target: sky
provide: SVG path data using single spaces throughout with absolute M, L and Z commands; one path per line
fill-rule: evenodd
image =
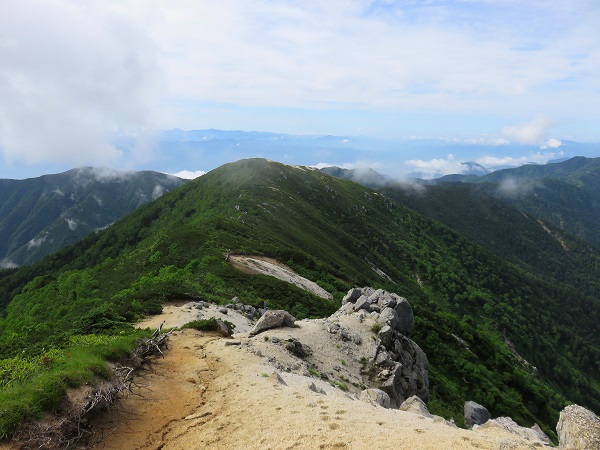
M 24 178 L 86 165 L 124 169 L 200 173 L 227 161 L 227 156 L 207 159 L 204 153 L 182 159 L 181 165 L 163 162 L 158 130 L 187 129 L 254 130 L 303 135 L 364 136 L 398 143 L 383 159 L 380 153 L 349 154 L 346 160 L 338 154 L 337 162 L 352 165 L 394 166 L 396 171 L 438 168 L 436 173 L 456 169 L 459 162 L 469 158 L 470 144 L 479 146 L 475 159 L 492 167 L 502 160 L 546 162 L 559 156 L 564 141 L 600 143 L 600 2 L 596 0 L 91 0 L 0 0 L 0 178 Z M 289 158 L 306 165 L 328 163 L 311 155 Z M 443 146 L 425 144 L 432 141 L 460 143 L 449 154 Z M 405 142 L 423 141 L 418 151 L 408 151 Z M 133 144 L 123 147 L 117 143 L 126 140 Z M 282 161 L 290 149 L 281 149 Z

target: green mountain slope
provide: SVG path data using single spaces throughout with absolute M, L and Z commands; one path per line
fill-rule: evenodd
M 479 185 L 461 184 L 445 184 L 441 185 L 428 186 L 418 191 L 408 190 L 404 187 L 388 187 L 381 190 L 394 200 L 427 216 L 436 219 L 484 247 L 499 257 L 552 282 L 568 285 L 582 293 L 600 299 L 600 252 L 597 248 L 558 229 L 531 215 L 526 214 L 514 206 L 483 191 Z
M 441 185 L 447 181 L 453 182 L 474 183 L 478 188 L 492 196 L 503 200 L 557 228 L 582 239 L 600 248 L 600 158 L 575 157 L 566 161 L 541 165 L 527 165 L 512 169 L 501 170 L 481 177 L 467 176 L 457 176 L 443 177 L 433 182 Z
M 262 160 L 247 160 L 223 166 L 141 207 L 107 229 L 53 255 L 32 266 L 0 274 L 0 298 L 6 308 L 0 323 L 0 357 L 39 353 L 51 346 L 66 346 L 73 335 L 119 330 L 123 322 L 157 310 L 163 299 L 190 294 L 210 300 L 226 302 L 234 296 L 258 307 L 266 300 L 272 308 L 286 308 L 299 317 L 325 315 L 334 311 L 341 296 L 351 287 L 369 285 L 402 294 L 412 302 L 418 322 L 414 338 L 430 357 L 431 411 L 461 420 L 463 402 L 471 398 L 489 407 L 494 416 L 509 415 L 522 424 L 540 423 L 549 433 L 566 398 L 600 411 L 600 338 L 596 330 L 600 314 L 600 302 L 595 297 L 525 271 L 497 257 L 443 225 L 395 203 L 383 194 L 308 168 L 296 168 Z M 275 257 L 334 294 L 336 302 L 327 301 L 271 277 L 241 273 L 226 262 L 226 253 L 246 253 Z
M 3 200 L 0 206 L 0 266 L 11 267 L 32 263 L 53 252 L 84 237 L 91 232 L 104 228 L 142 204 L 155 199 L 166 192 L 182 184 L 183 180 L 164 174 L 153 172 L 119 172 L 107 169 L 91 168 L 78 168 L 64 173 L 23 180 L 0 180 L 0 196 Z

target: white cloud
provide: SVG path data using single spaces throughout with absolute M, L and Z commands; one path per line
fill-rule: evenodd
M 582 80 L 597 87 L 590 74 L 597 73 L 598 63 L 593 56 L 597 50 L 595 36 L 597 14 L 588 0 L 575 0 L 568 5 L 533 0 L 524 4 L 511 1 L 488 2 L 476 1 L 473 7 L 461 7 L 433 2 L 396 2 L 387 6 L 379 2 L 359 0 L 252 2 L 233 0 L 201 3 L 181 0 L 157 3 L 160 10 L 167 5 L 163 27 L 156 30 L 167 51 L 162 55 L 169 70 L 171 92 L 178 98 L 193 98 L 204 101 L 259 106 L 283 106 L 305 108 L 379 108 L 400 107 L 421 110 L 489 110 L 490 106 L 514 113 L 517 101 L 519 113 L 546 105 L 556 105 L 559 96 L 568 94 L 569 86 L 547 92 L 548 86 L 566 80 Z
M 70 230 L 73 231 L 77 228 L 78 224 L 78 221 L 74 219 L 66 218 L 65 219 Z
M 575 0 L 563 2 L 500 0 L 438 1 L 306 0 L 251 1 L 139 0 L 22 0 L 0 2 L 0 152 L 8 164 L 62 162 L 71 166 L 84 164 L 123 167 L 133 157 L 139 160 L 153 156 L 142 132 L 156 123 L 162 128 L 249 127 L 254 129 L 309 132 L 312 125 L 322 131 L 337 127 L 345 135 L 357 130 L 373 130 L 377 133 L 436 135 L 455 127 L 458 133 L 500 129 L 497 117 L 532 117 L 541 110 L 563 124 L 565 116 L 575 123 L 595 124 L 599 118 L 600 90 L 597 25 L 600 20 L 597 0 Z M 514 125 L 506 131 L 523 142 L 535 140 L 537 146 L 549 137 Z M 111 143 L 109 135 L 134 138 L 140 145 L 128 147 Z M 588 134 L 598 135 L 590 125 L 581 125 Z M 506 143 L 498 137 L 495 146 Z
M 152 194 L 152 199 L 155 200 L 163 195 L 166 191 L 164 187 L 159 184 L 156 184 L 154 188 Z
M 434 178 L 449 174 L 460 174 L 466 172 L 469 168 L 456 159 L 453 154 L 449 154 L 445 159 L 417 160 L 408 160 L 404 163 L 415 172 L 415 175 L 425 178 Z
M 31 239 L 27 244 L 27 250 L 31 250 L 31 249 L 39 247 L 47 240 L 48 236 L 47 232 L 46 234 L 41 235 L 40 237 Z
M 138 133 L 152 124 L 152 113 L 158 87 L 157 50 L 145 31 L 137 24 L 131 9 L 120 11 L 117 2 L 80 2 L 72 0 L 23 1 L 0 3 L 0 151 L 8 163 L 67 163 L 72 165 L 93 164 L 116 164 L 122 160 L 124 153 L 109 141 L 114 133 Z
M 551 138 L 544 142 L 544 143 L 541 147 L 542 149 L 551 148 L 557 148 L 561 147 L 562 143 L 563 142 L 559 140 L 554 138 Z
M 506 156 L 500 157 L 488 155 L 475 160 L 477 163 L 489 168 L 494 168 L 500 166 L 510 166 L 515 167 L 530 163 L 545 164 L 549 161 L 563 156 L 564 152 L 548 152 L 544 153 L 540 152 L 536 152 L 528 155 L 518 156 Z
M 551 119 L 539 113 L 534 119 L 529 122 L 521 124 L 517 126 L 511 126 L 503 128 L 502 133 L 509 139 L 521 144 L 528 144 L 537 145 L 541 143 L 547 132 L 548 128 L 556 124 Z
M 501 181 L 498 187 L 498 191 L 503 194 L 510 196 L 513 196 L 525 194 L 532 192 L 534 188 L 543 186 L 539 182 L 535 181 L 525 180 L 520 180 L 510 177 Z
M 480 137 L 478 138 L 474 138 L 458 140 L 459 139 L 452 139 L 451 142 L 461 142 L 469 144 L 478 145 L 484 145 L 499 146 L 511 144 L 508 140 L 503 138 L 489 137 Z
M 6 259 L 0 259 L 0 269 L 15 269 L 20 266 L 9 259 L 4 258 Z
M 206 174 L 206 172 L 201 170 L 197 171 L 192 171 L 184 170 L 170 175 L 173 175 L 179 178 L 186 179 L 194 179 L 201 176 Z
M 103 205 L 103 200 L 95 194 L 92 194 L 92 198 L 97 202 L 98 206 L 102 207 Z
M 15 263 L 10 260 L 6 259 L 2 259 L 1 261 L 0 259 L 0 268 L 3 269 L 12 269 L 20 267 Z

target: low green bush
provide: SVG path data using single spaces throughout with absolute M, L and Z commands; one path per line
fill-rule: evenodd
M 131 352 L 140 338 L 146 336 L 147 332 L 139 330 L 120 335 L 84 335 L 72 336 L 69 345 L 63 350 L 53 349 L 33 358 L 13 358 L 0 360 L 0 439 L 9 438 L 22 420 L 41 417 L 44 411 L 55 409 L 65 397 L 68 387 L 76 387 L 86 383 L 91 383 L 98 377 L 108 379 L 112 375 L 106 360 L 114 360 L 122 358 Z

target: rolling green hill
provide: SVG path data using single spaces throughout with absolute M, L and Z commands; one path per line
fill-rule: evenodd
M 183 180 L 172 176 L 155 172 L 122 172 L 106 169 L 88 167 L 75 169 L 63 173 L 22 180 L 0 179 L 0 196 L 2 200 L 0 207 L 0 267 L 12 267 L 32 263 L 53 252 L 86 236 L 91 232 L 104 228 L 142 204 L 155 199 L 166 192 L 182 184 Z
M 431 412 L 461 420 L 464 400 L 475 400 L 487 406 L 494 416 L 508 415 L 524 425 L 540 423 L 549 433 L 567 399 L 600 411 L 600 338 L 596 330 L 600 315 L 600 302 L 597 296 L 532 272 L 500 258 L 447 227 L 397 203 L 380 193 L 308 168 L 292 167 L 256 158 L 225 165 L 142 206 L 108 228 L 27 268 L 0 272 L 0 308 L 4 309 L 0 323 L 0 358 L 34 357 L 52 348 L 68 348 L 74 336 L 120 332 L 139 316 L 157 311 L 163 300 L 189 294 L 213 301 L 226 302 L 236 295 L 245 303 L 288 309 L 298 317 L 330 315 L 337 307 L 339 299 L 350 287 L 368 285 L 405 295 L 414 307 L 417 323 L 415 341 L 425 350 L 430 360 Z M 224 256 L 229 253 L 257 254 L 277 258 L 333 294 L 336 301 L 327 301 L 271 277 L 245 274 L 230 266 Z

